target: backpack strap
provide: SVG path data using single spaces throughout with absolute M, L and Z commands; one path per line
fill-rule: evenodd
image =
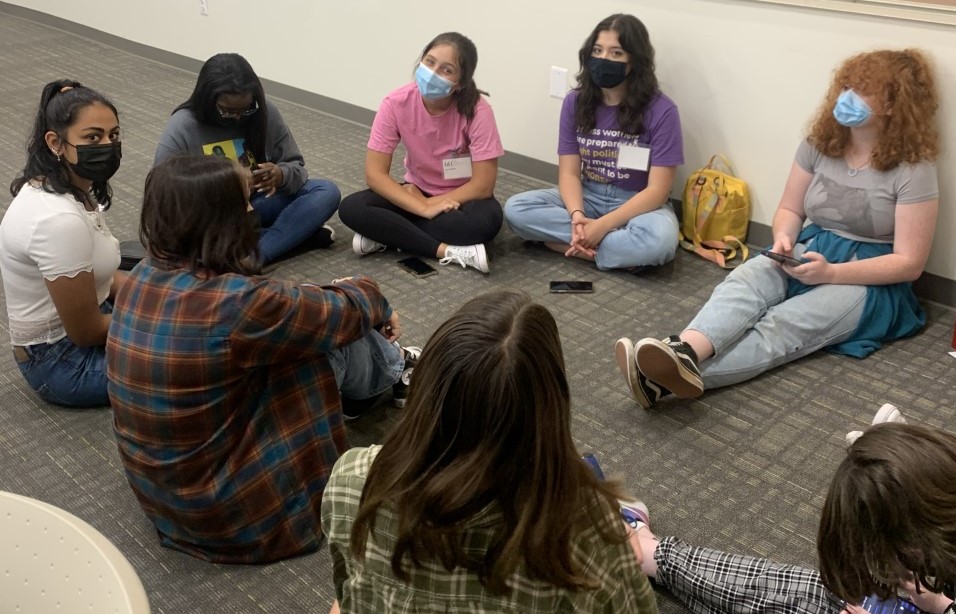
M 692 190 L 693 200 L 691 204 L 696 222 L 694 237 L 690 240 L 684 236 L 683 228 L 679 229 L 680 244 L 685 250 L 693 252 L 725 269 L 735 268 L 749 257 L 749 250 L 745 243 L 733 235 L 724 236 L 721 241 L 704 241 L 700 235 L 700 230 L 715 209 L 719 199 L 715 192 L 701 210 L 700 201 L 700 195 L 702 187 L 707 181 L 702 174 L 697 180 Z M 701 170 L 710 169 L 717 169 L 717 162 L 721 162 L 725 168 L 725 173 L 735 177 L 731 163 L 723 154 L 714 154 Z M 727 260 L 733 260 L 739 252 L 742 260 L 733 264 L 728 264 Z

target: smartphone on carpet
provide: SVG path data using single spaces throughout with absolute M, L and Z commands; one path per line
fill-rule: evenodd
M 589 281 L 550 281 L 550 293 L 593 293 L 593 283 Z
M 424 261 L 417 257 L 412 256 L 404 258 L 398 261 L 398 264 L 407 271 L 419 277 L 426 277 L 437 273 L 436 269 Z

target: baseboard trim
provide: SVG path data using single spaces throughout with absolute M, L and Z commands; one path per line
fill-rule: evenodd
M 203 61 L 133 41 L 52 15 L 35 10 L 0 1 L 0 12 L 59 29 L 69 33 L 85 37 L 135 55 L 197 74 Z M 376 111 L 264 78 L 263 83 L 270 95 L 350 121 L 370 127 Z M 557 165 L 512 152 L 506 152 L 500 163 L 501 169 L 555 185 L 557 176 Z M 956 281 L 930 273 L 924 273 L 914 284 L 915 293 L 922 299 L 951 308 L 956 307 Z M 771 226 L 752 221 L 749 226 L 748 245 L 762 247 L 772 243 Z

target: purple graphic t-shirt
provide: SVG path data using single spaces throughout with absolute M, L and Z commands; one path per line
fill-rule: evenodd
M 618 106 L 599 105 L 596 110 L 596 127 L 588 133 L 578 132 L 575 126 L 574 116 L 578 92 L 573 89 L 565 99 L 561 110 L 558 155 L 579 154 L 582 161 L 581 180 L 599 183 L 610 183 L 625 190 L 639 192 L 647 187 L 649 166 L 678 166 L 684 163 L 683 145 L 679 114 L 676 104 L 663 93 L 658 93 L 650 102 L 644 116 L 645 132 L 637 135 L 624 133 L 620 130 L 617 118 Z M 649 159 L 644 170 L 619 167 L 618 158 L 621 146 L 649 149 Z

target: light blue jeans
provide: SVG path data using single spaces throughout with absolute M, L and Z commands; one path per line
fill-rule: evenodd
M 867 286 L 822 284 L 801 295 L 785 300 L 789 276 L 769 258 L 757 255 L 736 268 L 714 290 L 711 297 L 687 327 L 704 335 L 714 345 L 715 355 L 700 364 L 705 389 L 709 389 L 746 381 L 768 370 L 848 339 L 858 327 L 866 303 Z M 800 253 L 806 246 L 801 245 L 793 251 Z
M 23 347 L 29 359 L 16 364 L 29 385 L 44 400 L 55 405 L 78 408 L 110 406 L 107 391 L 107 366 L 104 346 L 77 346 L 67 336 L 53 343 L 40 343 Z M 105 314 L 112 313 L 113 305 L 109 300 L 100 305 L 100 311 Z
M 595 261 L 600 270 L 664 264 L 673 259 L 678 243 L 678 221 L 669 202 L 657 209 L 634 217 L 623 227 L 610 231 L 598 246 Z M 557 188 L 530 191 L 514 195 L 507 202 L 504 210 L 505 218 L 513 231 L 525 240 L 568 244 L 571 240 L 571 220 Z M 636 193 L 621 189 L 611 184 L 582 182 L 585 216 L 596 219 L 618 208 Z
M 357 341 L 328 353 L 328 356 L 341 396 L 349 399 L 360 400 L 375 397 L 388 389 L 398 381 L 404 369 L 404 357 L 401 348 L 397 342 L 390 343 L 376 331 L 372 331 Z
M 268 264 L 299 245 L 320 229 L 327 220 L 331 218 L 337 209 L 341 198 L 340 189 L 329 180 L 308 179 L 296 193 L 292 194 L 277 193 L 268 197 L 261 193 L 254 196 L 250 202 L 259 217 L 261 225 L 259 243 L 260 257 L 263 264 Z

